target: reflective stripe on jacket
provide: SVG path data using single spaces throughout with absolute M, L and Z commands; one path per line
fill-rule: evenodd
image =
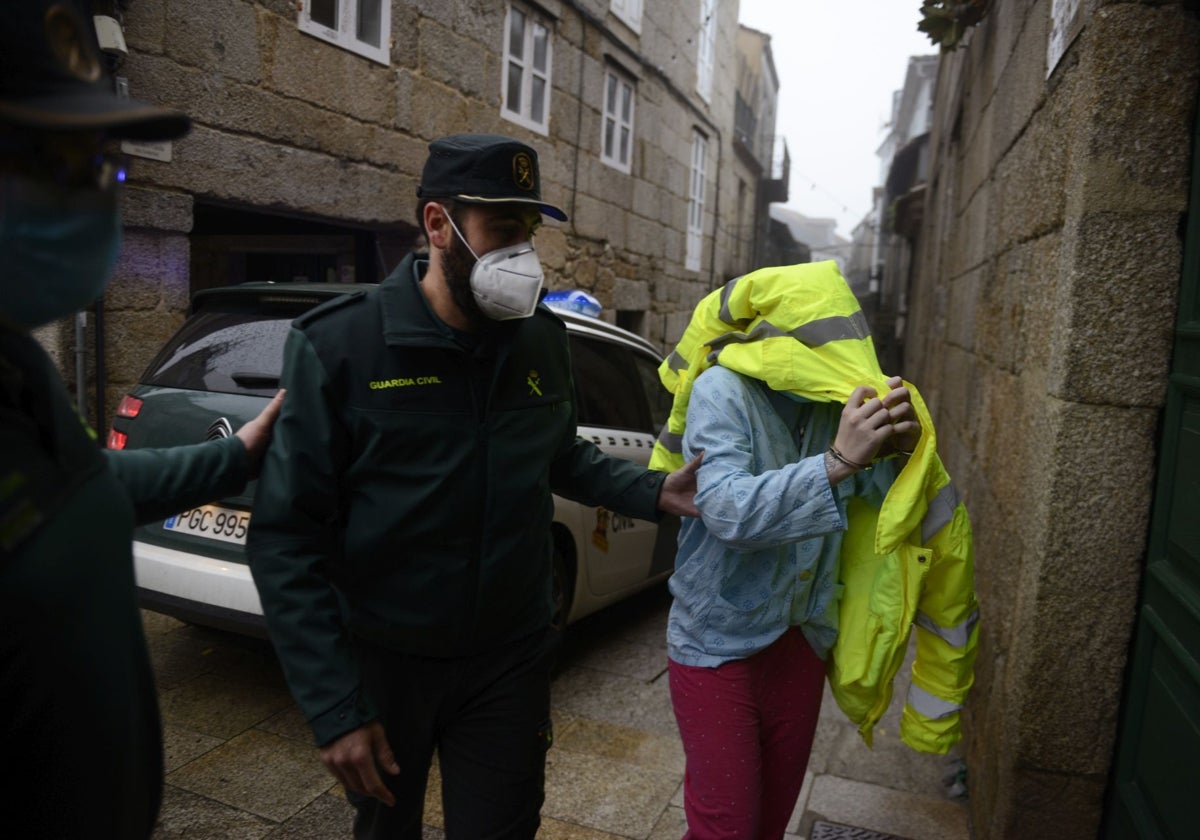
M 978 611 L 973 582 L 972 536 L 968 515 L 936 451 L 936 433 L 927 408 L 917 389 L 906 381 L 922 430 L 920 441 L 877 512 L 860 500 L 851 500 L 841 558 L 841 581 L 845 587 L 839 609 L 839 634 L 827 665 L 833 696 L 870 746 L 873 727 L 890 704 L 893 680 L 903 662 L 913 623 L 921 629 L 901 726 L 902 740 L 918 751 L 944 753 L 961 738 L 961 708 L 972 682 L 978 635 Z M 661 381 L 675 395 L 671 415 L 655 446 L 651 467 L 668 471 L 682 465 L 681 445 L 692 384 L 702 371 L 715 364 L 761 380 L 774 390 L 791 391 L 810 400 L 846 402 L 856 386 L 869 385 L 882 395 L 889 389 L 876 357 L 865 316 L 833 260 L 778 268 L 765 268 L 733 280 L 701 300 L 677 347 L 659 367 Z

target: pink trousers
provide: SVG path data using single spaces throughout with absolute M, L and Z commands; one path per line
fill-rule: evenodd
M 687 666 L 669 661 L 669 677 L 672 701 L 686 756 L 684 804 L 688 827 L 684 840 L 711 840 L 735 838 L 742 840 L 775 840 L 783 836 L 797 800 L 807 766 L 821 704 L 825 665 L 794 627 L 772 645 L 746 659 L 732 661 L 713 668 Z

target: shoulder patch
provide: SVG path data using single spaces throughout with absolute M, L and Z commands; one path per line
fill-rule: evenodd
M 292 326 L 301 330 L 331 313 L 337 311 L 364 300 L 369 291 L 360 289 L 351 291 L 333 298 L 317 306 L 293 320 Z

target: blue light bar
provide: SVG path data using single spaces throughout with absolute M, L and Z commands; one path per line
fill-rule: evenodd
M 581 290 L 555 290 L 547 293 L 543 298 L 543 302 L 549 307 L 593 317 L 599 317 L 602 307 L 598 300 L 590 294 Z

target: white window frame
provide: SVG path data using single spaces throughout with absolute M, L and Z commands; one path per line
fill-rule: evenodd
M 553 28 L 549 20 L 529 7 L 510 2 L 507 7 L 503 32 L 503 60 L 501 76 L 501 117 L 543 135 L 549 135 L 551 77 L 553 62 Z M 519 58 L 511 53 L 511 32 L 515 12 L 525 17 L 525 29 L 522 41 L 522 53 Z M 536 34 L 539 29 L 544 32 L 546 49 L 544 70 L 533 67 Z M 518 108 L 509 107 L 509 82 L 514 66 L 521 75 Z M 541 106 L 543 120 L 537 121 L 533 115 L 533 90 L 535 78 L 544 81 Z
M 714 68 L 714 57 L 716 33 L 716 24 L 718 0 L 701 0 L 699 26 L 697 41 L 697 74 L 696 89 L 698 94 L 706 103 L 711 104 L 711 99 Z
M 627 174 L 631 172 L 631 167 L 634 139 L 634 116 L 636 105 L 636 85 L 631 77 L 609 65 L 606 69 L 603 93 L 600 146 L 602 162 Z M 620 139 L 623 131 L 627 139 L 623 156 Z M 628 105 L 628 113 L 623 113 L 622 103 Z
M 641 35 L 641 23 L 643 8 L 643 0 L 611 0 L 610 7 L 613 14 L 637 34 Z
M 297 22 L 298 28 L 303 32 L 386 66 L 390 65 L 391 0 L 378 0 L 380 44 L 376 46 L 358 39 L 359 9 L 360 0 L 335 0 L 337 28 L 330 28 L 312 19 L 311 14 L 312 0 L 299 0 Z
M 698 130 L 693 132 L 691 162 L 685 261 L 685 270 L 700 272 L 704 230 L 703 226 L 706 178 L 707 137 Z

